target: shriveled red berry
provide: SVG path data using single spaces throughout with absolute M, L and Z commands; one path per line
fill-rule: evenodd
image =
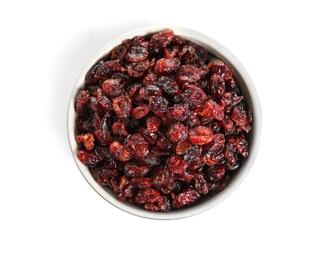
M 195 128 L 191 128 L 189 131 L 189 138 L 190 142 L 196 145 L 202 145 L 210 143 L 213 139 L 213 133 L 212 129 L 204 126 L 199 126 Z
M 200 194 L 204 195 L 208 193 L 209 192 L 208 187 L 208 185 L 204 177 L 201 173 L 197 173 L 199 174 L 194 174 L 195 186 L 195 190 L 199 192 Z
M 200 80 L 200 71 L 195 67 L 191 65 L 182 65 L 178 70 L 176 74 L 176 79 L 178 83 L 182 84 L 187 82 L 192 83 L 197 81 Z
M 117 60 L 117 59 L 121 61 L 123 61 L 125 56 L 127 52 L 127 48 L 123 45 L 119 45 L 115 47 L 111 52 L 111 60 Z
M 137 133 L 127 137 L 125 145 L 127 149 L 131 152 L 132 156 L 137 157 L 142 157 L 146 156 L 149 152 L 149 144 L 141 134 Z
M 110 184 L 110 179 L 118 176 L 118 171 L 114 169 L 110 169 L 109 167 L 105 166 L 97 168 L 91 168 L 91 173 L 96 182 L 103 185 L 107 185 Z
M 168 169 L 167 167 L 159 167 L 159 168 L 155 170 L 152 176 L 152 182 L 155 187 L 161 190 L 164 194 L 168 194 L 173 190 L 175 186 L 172 174 Z
M 141 134 L 142 134 L 149 143 L 151 145 L 155 144 L 157 140 L 158 136 L 158 134 L 156 133 L 152 133 L 148 132 L 146 128 L 140 127 L 136 130 Z
M 124 166 L 124 172 L 127 177 L 142 177 L 146 175 L 149 171 L 150 170 L 148 165 L 146 163 L 140 162 L 138 163 L 129 163 Z
M 192 144 L 189 140 L 185 140 L 183 141 L 179 141 L 176 146 L 176 154 L 179 155 L 185 154 L 192 146 Z
M 142 88 L 140 88 L 139 93 L 140 97 L 147 100 L 152 96 L 162 96 L 162 90 L 158 87 L 154 85 L 150 85 Z
M 136 119 L 139 119 L 147 115 L 150 111 L 150 109 L 148 105 L 140 105 L 142 106 L 135 107 L 131 112 L 131 116 Z
M 85 133 L 87 134 L 81 134 L 76 137 L 76 140 L 78 144 L 83 144 L 86 149 L 88 150 L 92 150 L 94 147 L 94 135 L 90 133 Z
M 78 92 L 75 103 L 75 109 L 76 113 L 80 116 L 82 116 L 84 112 L 84 107 L 86 103 L 90 98 L 90 92 L 87 90 L 82 90 Z
M 177 156 L 172 156 L 167 159 L 166 164 L 169 170 L 174 173 L 183 173 L 186 169 L 188 165 L 186 161 L 184 161 L 181 157 Z
M 193 204 L 196 200 L 200 198 L 200 194 L 195 190 L 188 188 L 190 189 L 187 189 L 178 194 L 179 195 L 174 196 L 173 201 L 173 205 L 177 208 L 179 208 L 185 205 L 189 205 Z
M 217 73 L 222 74 L 225 68 L 225 64 L 221 59 L 214 57 L 216 58 L 214 58 L 210 61 L 208 65 L 208 69 L 209 69 L 211 73 Z
M 131 64 L 127 65 L 127 70 L 128 74 L 131 78 L 138 79 L 142 77 L 143 75 L 148 69 L 150 65 L 150 64 L 149 60 L 146 59 L 138 62 L 129 63 Z
M 98 164 L 101 160 L 101 158 L 99 156 L 92 152 L 87 150 L 80 150 L 79 152 L 78 150 L 77 156 L 78 158 L 84 165 L 92 167 Z
M 174 36 L 174 34 L 172 30 L 168 29 L 169 30 L 165 30 L 158 33 L 153 34 L 150 39 L 150 46 L 154 51 L 155 52 L 159 52 L 159 50 L 168 46 L 172 40 Z
M 121 66 L 119 60 L 112 60 L 114 61 L 109 61 L 105 62 L 100 66 L 97 69 L 94 75 L 94 78 L 101 79 L 105 79 L 109 77 L 112 73 L 120 70 Z
M 160 211 L 167 212 L 171 210 L 170 202 L 168 198 L 165 196 L 159 196 L 156 201 L 157 202 L 151 203 L 146 203 L 144 206 L 145 209 L 149 211 Z
M 224 94 L 225 90 L 225 83 L 223 78 L 224 77 L 218 74 L 219 73 L 215 73 L 211 75 L 209 82 L 209 88 L 210 92 L 213 96 L 220 97 Z
M 133 188 L 143 189 L 148 188 L 150 188 L 152 184 L 151 180 L 149 178 L 145 178 L 141 177 L 139 178 L 132 178 L 130 181 Z
M 157 132 L 161 124 L 161 120 L 156 116 L 150 116 L 152 117 L 148 117 L 146 120 L 147 131 L 150 133 L 155 132 Z
M 222 152 L 223 149 L 225 145 L 225 138 L 223 134 L 215 134 L 213 135 L 213 139 L 212 141 L 208 143 L 203 146 L 204 153 L 217 155 L 218 153 Z
M 109 149 L 110 151 L 116 159 L 122 162 L 126 162 L 130 160 L 132 157 L 131 153 L 126 149 L 124 145 L 123 145 L 117 141 L 115 141 L 111 143 Z
M 172 143 L 177 143 L 175 142 L 186 140 L 188 137 L 189 132 L 187 128 L 182 123 L 178 122 L 175 124 L 171 125 L 167 132 L 167 136 Z
M 205 101 L 207 97 L 204 91 L 194 85 L 190 85 L 182 94 L 183 97 L 185 102 L 192 108 L 196 107 L 200 105 Z
M 112 105 L 112 101 L 105 95 L 103 90 L 101 88 L 97 88 L 96 97 L 98 103 L 107 111 L 109 111 L 113 109 Z
M 129 62 L 138 62 L 146 59 L 148 55 L 148 53 L 147 49 L 141 46 L 132 46 L 128 51 L 125 57 L 125 59 Z
M 149 99 L 149 106 L 152 112 L 159 117 L 163 116 L 164 114 L 168 112 L 168 101 L 166 98 L 162 97 L 151 96 Z
M 140 190 L 138 191 L 135 198 L 135 202 L 139 204 L 149 203 L 153 203 L 157 201 L 161 194 L 160 193 L 160 192 L 152 188 L 146 188 L 148 189 Z
M 103 61 L 101 61 L 95 65 L 86 75 L 85 79 L 86 83 L 91 84 L 92 84 L 98 81 L 98 79 L 94 77 L 97 70 L 103 63 Z
M 172 144 L 169 140 L 165 135 L 161 135 L 156 142 L 156 145 L 163 150 L 170 150 L 172 148 Z
M 237 136 L 235 143 L 238 150 L 241 155 L 243 155 L 243 157 L 247 157 L 249 155 L 248 146 L 248 142 L 245 137 L 244 134 L 239 134 L 241 135 Z
M 129 116 L 132 109 L 132 100 L 127 96 L 120 96 L 118 97 L 113 99 L 113 108 L 116 114 L 119 118 L 125 118 Z
M 111 136 L 110 131 L 106 130 L 98 130 L 94 132 L 94 134 L 97 140 L 101 146 L 109 145 L 110 144 L 112 139 Z
M 207 178 L 211 181 L 218 181 L 224 177 L 226 170 L 224 165 L 215 165 L 210 167 L 209 167 L 206 174 Z
M 166 76 L 165 76 L 158 77 L 160 78 L 153 83 L 160 88 L 166 93 L 170 95 L 176 95 L 180 93 L 181 91 L 179 88 L 178 84 L 172 79 Z
M 102 87 L 106 94 L 111 98 L 115 98 L 123 95 L 125 90 L 124 87 L 125 82 L 122 78 L 119 78 L 115 79 L 108 79 L 104 81 Z
M 112 128 L 112 133 L 115 135 L 124 136 L 128 136 L 128 132 L 126 130 L 125 124 L 122 122 L 117 121 L 113 123 Z
M 157 61 L 154 67 L 154 71 L 156 74 L 163 75 L 169 74 L 176 70 L 179 66 L 180 65 L 180 61 L 176 58 L 164 58 L 157 60 Z
M 249 119 L 247 111 L 241 106 L 235 106 L 232 111 L 231 115 L 231 119 L 236 123 L 241 126 L 245 126 L 249 124 Z
M 174 104 L 174 106 L 169 108 L 168 109 L 168 115 L 172 120 L 177 121 L 183 121 L 187 119 L 187 118 L 190 114 L 190 112 L 188 104 Z

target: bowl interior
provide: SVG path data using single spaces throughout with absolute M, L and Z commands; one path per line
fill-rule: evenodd
M 67 121 L 69 142 L 74 159 L 79 169 L 87 181 L 96 192 L 113 205 L 129 213 L 146 218 L 159 219 L 174 219 L 188 217 L 202 212 L 214 206 L 223 200 L 235 190 L 247 175 L 255 159 L 259 146 L 261 127 L 261 109 L 258 97 L 253 82 L 244 68 L 234 55 L 218 42 L 200 33 L 190 29 L 177 27 L 152 27 L 142 28 L 128 33 L 117 38 L 105 46 L 86 66 L 82 72 L 73 90 L 69 105 Z M 89 169 L 78 160 L 77 155 L 78 148 L 75 139 L 77 132 L 75 123 L 77 118 L 74 108 L 75 99 L 78 92 L 84 85 L 85 74 L 93 67 L 93 65 L 102 59 L 116 46 L 120 44 L 123 40 L 140 35 L 144 35 L 166 29 L 168 28 L 172 29 L 176 35 L 181 36 L 202 46 L 215 55 L 223 59 L 233 70 L 233 74 L 239 83 L 241 92 L 246 102 L 253 112 L 253 118 L 252 129 L 248 135 L 250 155 L 244 160 L 236 175 L 231 180 L 229 186 L 218 194 L 213 193 L 205 196 L 195 205 L 168 212 L 149 212 L 138 206 L 117 199 L 111 190 L 95 182 L 90 173 Z

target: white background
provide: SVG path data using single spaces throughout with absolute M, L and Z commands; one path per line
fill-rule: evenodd
M 327 139 L 326 76 L 327 52 L 326 27 L 327 23 L 325 1 L 176 1 L 94 1 L 29 1 L 2 1 L 0 5 L 1 46 L 0 51 L 1 76 L 0 127 L 1 170 L 0 181 L 0 259 L 211 259 L 327 259 L 327 215 L 326 211 L 327 185 L 326 155 Z M 214 208 L 197 216 L 175 221 L 155 221 L 132 216 L 114 207 L 99 196 L 82 177 L 71 156 L 66 131 L 66 113 L 71 91 L 81 70 L 101 47 L 118 35 L 137 28 L 152 25 L 175 25 L 197 30 L 217 40 L 235 54 L 250 74 L 256 86 L 262 106 L 263 118 L 263 131 L 259 153 L 250 173 L 240 187 L 226 200 Z

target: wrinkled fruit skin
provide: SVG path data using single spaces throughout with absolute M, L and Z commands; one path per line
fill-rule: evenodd
M 155 212 L 159 211 L 166 212 L 196 204 L 202 197 L 218 193 L 225 189 L 241 165 L 243 159 L 249 156 L 249 143 L 247 137 L 251 129 L 252 113 L 245 102 L 231 68 L 220 58 L 215 56 L 202 47 L 177 35 L 172 30 L 168 29 L 160 32 L 125 40 L 119 45 L 112 49 L 105 59 L 100 61 L 92 67 L 86 75 L 84 87 L 76 94 L 75 103 L 78 152 L 77 156 L 81 163 L 88 167 L 95 181 L 111 190 L 119 200 L 135 204 L 149 211 Z

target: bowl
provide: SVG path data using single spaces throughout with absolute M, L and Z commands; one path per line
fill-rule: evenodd
M 94 58 L 90 60 L 81 73 L 73 89 L 69 105 L 67 118 L 68 136 L 73 157 L 80 171 L 86 180 L 95 191 L 108 202 L 120 209 L 131 214 L 142 217 L 152 219 L 178 219 L 192 216 L 205 211 L 217 205 L 229 196 L 241 183 L 249 172 L 255 160 L 258 151 L 260 139 L 262 118 L 260 102 L 254 85 L 248 73 L 236 57 L 227 49 L 215 40 L 199 32 L 190 29 L 172 26 L 168 27 L 157 26 L 153 27 L 140 28 L 125 34 L 113 40 L 103 47 Z M 239 83 L 241 92 L 246 102 L 253 112 L 253 116 L 252 129 L 248 136 L 250 154 L 244 161 L 236 174 L 231 180 L 228 187 L 219 193 L 206 195 L 199 203 L 189 207 L 183 207 L 179 209 L 168 212 L 150 212 L 136 205 L 131 204 L 125 201 L 121 201 L 115 197 L 112 191 L 96 182 L 93 178 L 88 168 L 80 162 L 77 156 L 78 146 L 75 141 L 76 133 L 76 116 L 74 108 L 75 100 L 78 91 L 83 87 L 85 80 L 85 75 L 93 66 L 97 62 L 107 55 L 114 47 L 122 43 L 123 40 L 132 38 L 136 36 L 141 36 L 167 29 L 168 28 L 172 29 L 176 35 L 181 36 L 202 46 L 215 55 L 223 59 L 228 65 L 232 67 L 234 76 Z

